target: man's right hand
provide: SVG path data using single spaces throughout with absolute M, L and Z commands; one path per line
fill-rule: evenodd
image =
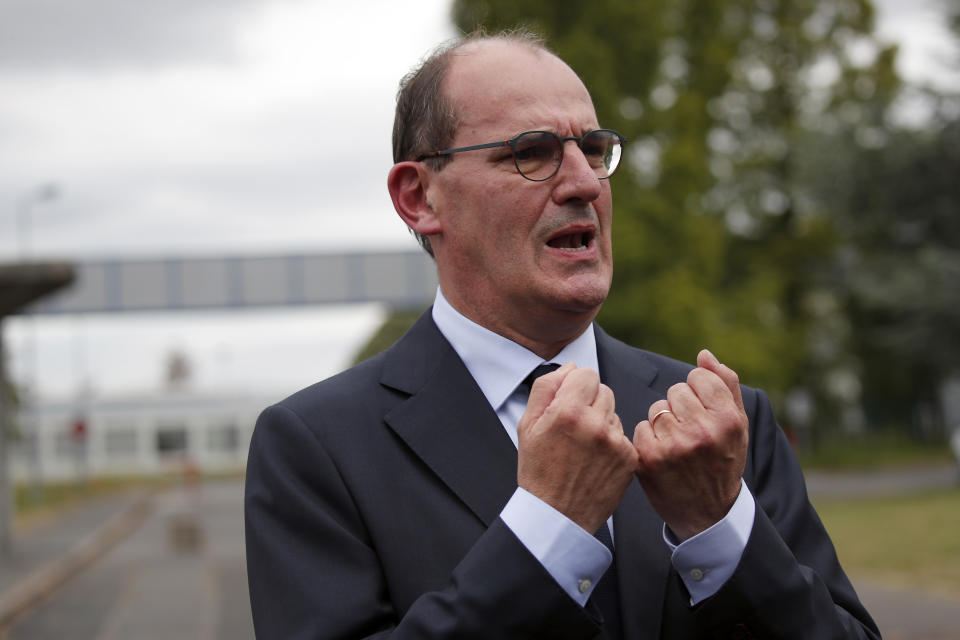
M 518 425 L 518 485 L 544 501 L 592 534 L 607 520 L 619 503 L 638 466 L 638 453 L 624 432 L 615 410 L 614 396 L 610 388 L 600 383 L 598 374 L 590 368 L 578 368 L 570 362 L 555 371 L 539 378 L 533 383 L 526 410 Z

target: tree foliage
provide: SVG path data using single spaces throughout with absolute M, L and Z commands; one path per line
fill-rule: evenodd
M 903 427 L 924 439 L 938 439 L 960 419 L 957 409 L 947 410 L 947 405 L 958 406 L 960 399 L 948 397 L 960 380 L 960 226 L 960 95 L 938 92 L 926 87 L 911 87 L 911 93 L 922 98 L 929 115 L 921 128 L 890 127 L 870 135 L 869 145 L 856 138 L 857 131 L 821 132 L 809 146 L 820 150 L 815 162 L 809 162 L 806 183 L 829 208 L 841 240 L 836 291 L 843 304 L 852 333 L 850 351 L 856 363 L 862 389 L 863 404 L 868 424 Z M 960 9 L 956 5 L 946 15 L 960 46 Z M 826 152 L 828 137 L 832 151 Z
M 960 374 L 960 239 L 960 118 L 923 131 L 893 131 L 886 145 L 867 150 L 850 143 L 845 150 L 823 158 L 811 183 L 828 192 L 822 197 L 834 203 L 834 217 L 844 242 L 841 253 L 838 293 L 844 301 L 850 324 L 856 328 L 850 349 L 857 359 L 867 415 L 871 423 L 909 425 L 920 435 L 929 437 L 948 427 L 939 420 L 943 381 Z

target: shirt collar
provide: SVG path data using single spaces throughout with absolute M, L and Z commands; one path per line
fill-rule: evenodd
M 545 361 L 534 353 L 514 342 L 477 324 L 464 316 L 451 306 L 438 287 L 432 313 L 434 321 L 441 332 L 454 348 L 494 410 L 498 410 L 525 377 L 537 366 L 545 362 L 561 364 L 569 362 L 598 371 L 598 363 L 593 323 L 586 330 L 552 359 Z

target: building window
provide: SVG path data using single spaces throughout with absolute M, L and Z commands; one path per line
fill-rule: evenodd
M 161 457 L 174 456 L 185 454 L 187 450 L 187 431 L 185 426 L 166 425 L 158 428 L 156 440 L 156 450 Z
M 108 458 L 127 458 L 134 457 L 137 452 L 138 446 L 138 434 L 135 428 L 118 427 L 106 430 L 104 442 L 105 452 Z

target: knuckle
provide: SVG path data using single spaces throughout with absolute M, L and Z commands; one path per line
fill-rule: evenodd
M 667 392 L 667 401 L 668 405 L 674 403 L 678 397 L 690 391 L 690 387 L 688 383 L 684 382 L 679 382 L 670 387 Z
M 743 429 L 746 423 L 745 416 L 735 407 L 730 406 L 723 409 L 719 415 L 722 426 L 723 424 L 728 430 L 739 431 Z
M 574 404 L 565 404 L 554 409 L 554 414 L 555 422 L 560 425 L 569 426 L 574 426 L 580 423 L 583 415 L 583 408 Z
M 597 422 L 589 425 L 588 436 L 589 440 L 595 447 L 603 449 L 611 448 L 614 443 L 614 435 L 610 429 L 609 430 L 603 422 Z
M 728 377 L 731 383 L 739 385 L 740 379 L 738 374 L 734 370 L 727 367 L 726 369 Z
M 691 454 L 699 456 L 715 449 L 718 442 L 714 438 L 707 434 L 703 434 L 689 443 L 689 451 Z
M 574 370 L 568 376 L 574 382 L 582 385 L 599 384 L 599 375 L 590 368 L 582 367 Z
M 617 414 L 614 413 L 608 416 L 607 421 L 609 428 L 613 429 L 615 433 L 623 434 L 624 432 L 621 420 Z
M 599 396 L 603 401 L 608 403 L 612 405 L 615 403 L 615 397 L 613 391 L 608 386 L 601 384 L 599 391 Z
M 591 447 L 598 450 L 609 448 L 609 438 L 604 431 L 596 429 L 590 432 L 588 436 Z
M 668 393 L 675 393 L 683 390 L 689 387 L 687 382 L 677 382 L 669 387 Z

